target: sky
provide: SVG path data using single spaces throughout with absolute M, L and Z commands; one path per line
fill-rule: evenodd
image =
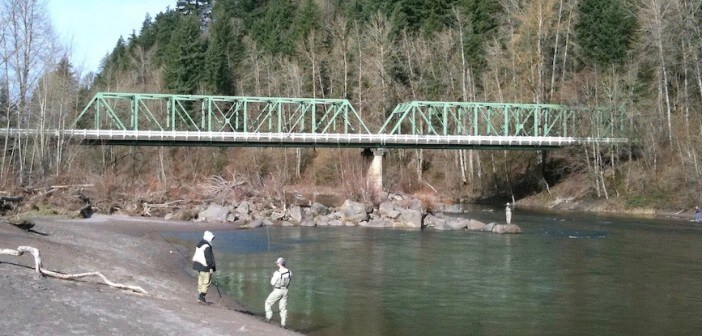
M 49 14 L 55 31 L 65 46 L 69 47 L 71 60 L 75 69 L 83 69 L 85 73 L 89 71 L 97 72 L 100 62 L 105 55 L 112 51 L 121 35 L 126 40 L 133 30 L 138 34 L 147 13 L 153 18 L 160 12 L 165 11 L 168 6 L 175 7 L 176 0 L 48 0 Z

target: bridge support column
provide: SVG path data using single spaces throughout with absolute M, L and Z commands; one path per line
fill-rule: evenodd
M 365 150 L 363 154 L 369 156 L 367 152 L 372 152 L 372 160 L 368 169 L 366 176 L 366 184 L 369 188 L 371 192 L 375 194 L 379 193 L 383 191 L 383 157 L 387 149 L 377 148 L 375 149 Z

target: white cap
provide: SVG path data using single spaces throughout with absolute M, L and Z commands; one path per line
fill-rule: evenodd
M 203 237 L 204 240 L 211 243 L 211 242 L 215 237 L 213 233 L 209 231 L 205 231 Z
M 281 257 L 276 260 L 276 264 L 278 264 L 284 266 L 286 265 L 286 260 L 283 258 Z

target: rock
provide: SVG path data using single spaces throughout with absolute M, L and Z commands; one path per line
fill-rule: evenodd
M 285 217 L 285 213 L 277 211 L 273 211 L 270 215 L 270 218 L 274 220 L 281 220 Z
M 263 220 L 261 219 L 256 219 L 246 224 L 241 226 L 241 228 L 250 229 L 251 229 L 263 226 Z
M 242 201 L 236 209 L 236 212 L 240 213 L 238 214 L 246 215 L 250 214 L 252 212 L 250 203 L 246 201 Z
M 423 210 L 423 206 L 421 200 L 414 198 L 413 199 L 412 198 L 408 207 L 409 209 L 414 210 L 421 212 Z
M 362 227 L 383 228 L 391 227 L 393 226 L 393 222 L 386 219 L 373 219 L 375 220 L 367 221 L 363 221 L 358 225 Z
M 271 219 L 267 218 L 263 218 L 262 221 L 262 225 L 265 226 L 273 226 L 274 224 L 274 223 Z
M 424 219 L 424 225 L 427 227 L 436 227 L 438 226 L 443 227 L 447 225 L 446 223 L 447 221 L 446 219 L 436 215 L 428 214 Z M 450 226 L 449 229 L 451 229 Z
M 521 233 L 521 229 L 516 225 L 512 224 L 495 224 L 492 231 L 494 233 L 505 234 L 507 233 L 512 234 Z
M 226 221 L 229 222 L 234 222 L 238 219 L 237 218 L 236 214 L 230 212 L 227 216 Z
M 368 214 L 366 211 L 366 207 L 364 204 L 347 200 L 342 206 L 340 210 L 341 210 L 343 214 L 343 219 L 353 222 L 357 223 L 362 221 L 366 221 L 368 218 Z
M 474 219 L 470 219 L 466 224 L 466 228 L 469 230 L 474 231 L 489 231 L 485 228 L 488 226 L 484 223 Z
M 288 214 L 290 218 L 294 223 L 298 223 L 298 224 L 302 221 L 303 215 L 303 211 L 301 207 L 296 205 L 289 209 Z
M 386 217 L 392 219 L 396 219 L 400 216 L 400 212 L 395 209 L 395 205 L 391 202 L 387 201 L 382 203 L 379 206 L 379 212 L 381 216 Z
M 192 211 L 194 210 L 188 209 L 179 209 L 172 213 L 166 214 L 166 217 L 169 217 L 170 214 L 170 218 L 166 218 L 166 220 L 178 220 L 187 221 L 191 220 L 195 216 L 195 212 Z
M 292 227 L 296 225 L 288 221 L 283 221 L 282 224 L 283 227 Z
M 453 230 L 462 230 L 468 227 L 470 220 L 469 220 L 462 218 L 447 218 L 446 221 L 446 225 L 450 226 Z
M 308 212 L 310 216 L 314 217 L 319 216 L 323 216 L 329 214 L 329 208 L 322 204 L 317 202 L 314 202 L 310 207 Z
M 418 230 L 422 228 L 422 221 L 423 217 L 421 211 L 413 209 L 409 209 L 405 210 L 402 210 L 400 215 L 396 223 L 396 227 L 409 228 L 414 229 L 418 229 Z
M 344 216 L 345 215 L 341 212 L 337 211 L 335 212 L 334 212 L 329 215 L 329 219 L 332 220 L 341 220 Z
M 206 210 L 202 211 L 198 214 L 198 221 L 217 222 L 227 222 L 227 216 L 229 213 L 229 209 L 226 207 L 214 203 L 209 205 L 209 206 Z
M 485 231 L 490 232 L 492 232 L 496 223 L 492 222 L 488 224 L 487 224 L 485 228 Z
M 308 219 L 303 221 L 300 224 L 301 227 L 313 227 L 317 226 L 316 222 L 314 220 Z
M 455 230 L 451 226 L 444 222 L 442 223 L 436 223 L 431 227 L 435 230 L 440 231 L 450 231 Z
M 343 224 L 340 220 L 332 220 L 328 222 L 329 226 L 335 226 L 333 227 L 340 226 L 344 226 L 344 222 Z

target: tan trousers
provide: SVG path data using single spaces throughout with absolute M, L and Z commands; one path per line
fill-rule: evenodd
M 212 279 L 212 274 L 209 272 L 199 272 L 198 281 L 198 292 L 204 294 L 206 294 L 209 286 L 211 285 Z
M 275 302 L 279 300 L 279 305 L 281 320 L 281 326 L 286 326 L 287 314 L 288 289 L 284 288 L 274 289 L 270 294 L 266 300 L 265 305 L 266 319 L 269 320 L 271 319 L 273 314 L 272 307 Z

